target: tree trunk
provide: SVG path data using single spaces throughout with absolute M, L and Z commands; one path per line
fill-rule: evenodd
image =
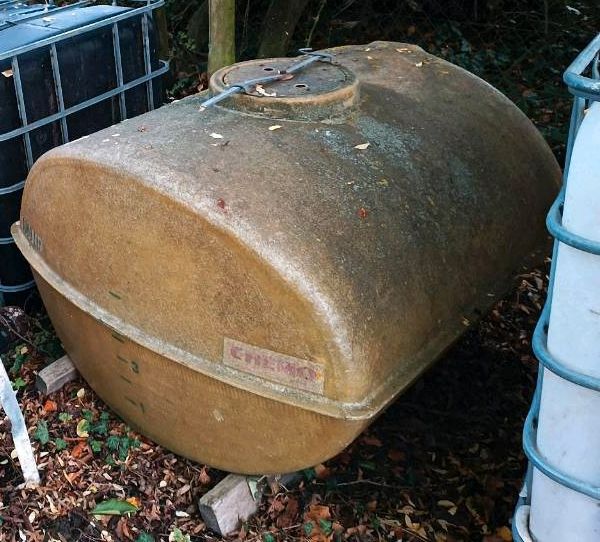
M 169 59 L 171 50 L 169 40 L 168 24 L 165 7 L 161 7 L 155 11 L 154 17 L 156 26 L 158 31 L 159 41 L 159 59 Z
M 223 67 L 231 64 L 235 62 L 235 0 L 209 0 L 209 19 L 210 23 L 209 42 L 209 55 L 208 70 L 210 74 Z
M 284 56 L 288 53 L 288 48 L 296 26 L 310 0 L 271 0 L 268 10 L 263 23 L 261 41 L 258 54 L 260 58 Z

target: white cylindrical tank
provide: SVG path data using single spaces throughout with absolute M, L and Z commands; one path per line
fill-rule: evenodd
M 566 367 L 587 376 L 600 378 L 600 256 L 582 251 L 559 242 L 555 266 L 554 286 L 548 332 L 548 350 L 553 357 Z M 548 464 L 565 474 L 582 481 L 600 487 L 600 393 L 574 384 L 544 368 L 537 435 L 537 448 Z M 534 470 L 531 494 L 530 529 L 533 540 L 540 542 L 597 542 L 600 538 L 600 501 L 556 483 L 537 470 Z M 575 140 L 567 180 L 562 225 L 567 231 L 600 243 L 600 103 L 594 103 L 587 112 Z

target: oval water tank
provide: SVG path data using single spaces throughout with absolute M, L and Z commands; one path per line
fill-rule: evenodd
M 333 49 L 334 63 L 316 62 L 292 78 L 235 96 L 214 108 L 203 109 L 201 94 L 49 152 L 36 164 L 27 181 L 20 220 L 13 229 L 17 243 L 29 261 L 58 334 L 82 375 L 106 402 L 129 423 L 176 453 L 241 474 L 287 472 L 319 463 L 340 451 L 425 369 L 499 296 L 526 259 L 545 240 L 544 215 L 559 186 L 560 170 L 538 131 L 512 103 L 482 80 L 411 45 L 377 42 Z M 290 66 L 290 58 L 240 63 L 214 74 L 211 92 Z

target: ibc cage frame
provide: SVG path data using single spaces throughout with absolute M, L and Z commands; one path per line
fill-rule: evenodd
M 546 223 L 548 230 L 555 239 L 553 248 L 547 300 L 533 334 L 532 347 L 540 365 L 537 383 L 530 410 L 525 421 L 523 433 L 523 449 L 529 462 L 524 485 L 518 500 L 512 524 L 512 532 L 515 542 L 527 542 L 532 540 L 528 527 L 529 519 L 529 506 L 531 502 L 531 486 L 534 467 L 557 484 L 600 501 L 600 487 L 587 481 L 576 479 L 549 463 L 537 447 L 537 428 L 543 382 L 543 368 L 547 369 L 561 378 L 583 388 L 600 392 L 600 379 L 574 371 L 562 363 L 551 354 L 547 347 L 548 332 L 557 256 L 559 243 L 563 243 L 584 252 L 600 256 L 600 243 L 571 232 L 562 225 L 562 216 L 567 182 L 574 143 L 586 111 L 594 101 L 600 102 L 600 33 L 577 57 L 565 71 L 563 79 L 573 97 L 573 101 L 563 179 L 563 185 L 547 216 Z
M 121 121 L 128 119 L 125 95 L 127 91 L 139 85 L 146 85 L 148 111 L 155 109 L 153 80 L 165 74 L 169 69 L 169 60 L 158 59 L 159 66 L 157 70 L 152 69 L 151 49 L 149 31 L 149 20 L 154 10 L 164 5 L 165 0 L 128 0 L 143 5 L 89 24 L 19 47 L 0 53 L 0 61 L 10 59 L 20 122 L 20 127 L 5 133 L 0 133 L 0 143 L 19 137 L 23 137 L 27 167 L 29 171 L 34 163 L 30 134 L 34 129 L 59 121 L 62 144 L 70 142 L 67 121 L 67 117 L 72 114 L 118 95 Z M 112 25 L 113 52 L 116 70 L 116 86 L 110 90 L 67 108 L 63 100 L 62 83 L 57 50 L 57 44 L 62 41 Z M 33 122 L 28 122 L 25 102 L 19 68 L 19 57 L 28 52 L 44 48 L 49 48 L 51 66 L 57 100 L 58 112 Z M 126 83 L 124 82 L 118 26 L 118 22 L 141 16 L 144 63 L 144 75 Z M 53 0 L 46 4 L 33 4 L 26 12 L 13 17 L 0 18 L 0 30 L 16 24 L 54 15 L 75 9 L 97 4 L 97 0 L 82 0 L 58 8 Z M 36 284 L 33 280 L 25 283 L 14 285 L 4 285 L 0 283 L 0 302 L 4 293 L 19 293 L 31 288 Z M 24 179 L 12 185 L 0 188 L 0 197 L 21 190 L 25 184 Z M 26 0 L 0 1 L 0 8 L 28 5 Z M 0 245 L 14 244 L 13 237 L 0 238 Z M 111 6 L 123 5 L 124 1 L 112 0 Z

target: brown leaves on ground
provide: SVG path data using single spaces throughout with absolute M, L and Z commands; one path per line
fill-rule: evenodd
M 209 488 L 208 483 L 218 481 L 222 475 L 218 472 L 177 457 L 133 432 L 122 422 L 108 413 L 108 409 L 83 382 L 72 383 L 47 399 L 33 390 L 35 370 L 41 367 L 40 360 L 32 359 L 24 365 L 20 375 L 28 384 L 18 396 L 32 436 L 41 421 L 46 422 L 48 438 L 44 445 L 34 437 L 32 441 L 43 483 L 37 489 L 17 489 L 23 479 L 12 455 L 13 446 L 7 419 L 0 422 L 0 541 L 38 541 L 52 540 L 66 542 L 85 541 L 135 541 L 143 533 L 151 533 L 156 541 L 166 539 L 175 526 L 185 533 L 198 535 L 205 529 L 197 514 L 197 500 Z M 97 504 L 110 499 L 121 499 L 138 508 L 138 512 L 128 517 L 104 516 L 95 518 L 91 513 Z M 77 428 L 85 418 L 94 420 L 87 429 L 88 437 L 77 436 Z M 114 443 L 130 445 L 125 451 L 111 449 Z

